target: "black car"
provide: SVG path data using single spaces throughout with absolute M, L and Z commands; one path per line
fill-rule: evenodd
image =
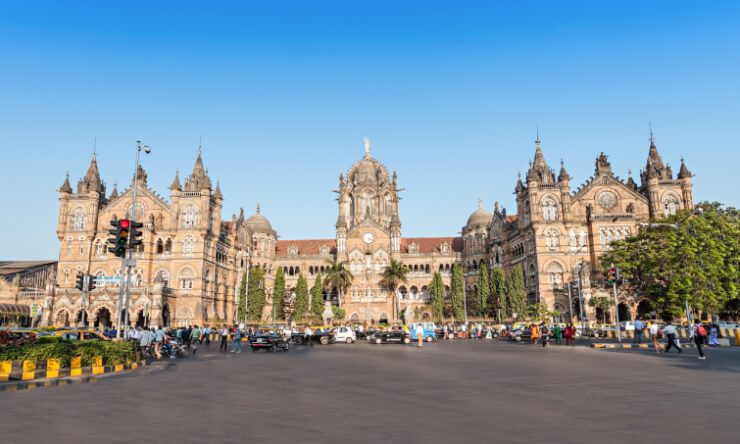
M 335 342 L 336 340 L 335 336 L 328 329 L 322 328 L 312 329 L 311 343 L 316 344 L 327 345 Z M 291 338 L 294 344 L 303 344 L 304 340 L 304 335 L 301 331 L 301 333 L 292 333 Z
M 255 352 L 260 349 L 264 349 L 273 352 L 277 349 L 284 351 L 289 351 L 289 341 L 284 337 L 273 332 L 261 332 L 249 337 L 249 344 L 253 352 Z
M 516 342 L 520 342 L 524 340 L 527 341 L 532 339 L 531 330 L 529 327 L 520 327 L 510 331 L 507 335 L 511 340 Z
M 381 332 L 376 332 L 368 336 L 367 340 L 376 344 L 389 343 L 400 343 L 407 344 L 411 342 L 411 333 L 402 327 L 393 327 Z

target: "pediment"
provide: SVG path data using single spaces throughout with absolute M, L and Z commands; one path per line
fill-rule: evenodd
M 631 197 L 648 204 L 647 198 L 616 178 L 612 175 L 604 174 L 589 181 L 574 193 L 570 202 L 574 204 L 580 201 L 592 191 L 597 188 L 604 187 L 608 187 L 617 190 L 624 195 Z

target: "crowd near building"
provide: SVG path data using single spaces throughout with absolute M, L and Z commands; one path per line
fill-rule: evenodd
M 119 193 L 115 185 L 109 194 L 100 174 L 95 153 L 83 178 L 72 188 L 68 175 L 60 188 L 57 233 L 60 244 L 58 261 L 28 264 L 29 287 L 24 289 L 19 269 L 0 280 L 0 303 L 26 308 L 36 303 L 41 311 L 39 325 L 76 325 L 82 321 L 83 299 L 74 282 L 78 272 L 96 277 L 97 288 L 88 295 L 84 309 L 89 323 L 99 326 L 115 325 L 119 311 L 118 302 L 121 280 L 121 259 L 108 252 L 110 221 L 132 217 L 143 223 L 143 242 L 132 254 L 137 263 L 131 274 L 131 297 L 128 316 L 132 324 L 174 326 L 235 321 L 241 277 L 248 268 L 263 268 L 267 301 L 262 317 L 266 321 L 271 318 L 273 282 L 278 267 L 285 272 L 287 293 L 293 293 L 300 273 L 310 282 L 335 259 L 345 260 L 354 278 L 340 300 L 337 289 L 325 289 L 321 298 L 344 308 L 348 321 L 377 323 L 393 319 L 393 297 L 381 284 L 382 271 L 395 258 L 409 268 L 408 281 L 399 288 L 401 302 L 412 309 L 430 303 L 428 288 L 434 272 L 439 271 L 448 290 L 454 264 L 463 267 L 466 294 L 474 295 L 480 267 L 523 268 L 529 304 L 538 302 L 566 317 L 570 311 L 568 291 L 580 290 L 584 301 L 609 289 L 604 286 L 599 258 L 611 241 L 635 234 L 641 223 L 693 207 L 692 176 L 682 159 L 677 177 L 661 157 L 651 137 L 646 166 L 639 173 L 639 185 L 629 173 L 625 181 L 615 175 L 604 152 L 596 157 L 594 175 L 573 190 L 563 161 L 558 174 L 548 165 L 538 140 L 527 174 L 515 181 L 516 214 L 510 214 L 496 202 L 491 213 L 480 202 L 458 235 L 439 237 L 404 237 L 399 211 L 398 177 L 372 156 L 366 139 L 364 156 L 338 178 L 336 236 L 332 239 L 281 239 L 257 204 L 255 213 L 246 219 L 243 209 L 229 220 L 222 220 L 223 195 L 218 182 L 215 187 L 204 166 L 200 148 L 191 172 L 182 183 L 176 171 L 167 199 L 147 186 L 147 173 L 139 166 L 136 205 L 132 207 L 133 185 Z M 621 320 L 633 318 L 641 309 L 640 295 L 623 295 L 619 308 Z M 582 308 L 594 319 L 593 309 L 586 304 Z

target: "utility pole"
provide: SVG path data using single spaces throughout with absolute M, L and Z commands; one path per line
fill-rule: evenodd
M 621 332 L 619 327 L 620 319 L 619 321 L 618 304 L 617 288 L 616 269 L 612 262 L 610 271 L 613 270 L 615 271 L 614 275 L 614 279 L 612 279 L 613 291 L 615 306 L 615 319 L 616 323 L 615 324 L 617 332 L 618 340 L 621 344 L 622 339 L 621 336 Z M 610 277 L 611 279 L 611 272 Z
M 567 293 L 569 301 L 569 320 L 571 324 L 573 321 L 573 316 L 572 301 L 571 286 L 571 282 L 568 282 L 568 289 Z

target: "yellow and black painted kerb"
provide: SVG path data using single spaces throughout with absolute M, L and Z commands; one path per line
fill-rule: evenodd
M 132 370 L 146 366 L 146 361 L 134 361 L 123 364 L 107 365 L 102 365 L 102 357 L 93 358 L 93 365 L 89 367 L 81 367 L 81 357 L 71 359 L 70 368 L 60 368 L 60 359 L 50 359 L 43 361 L 26 360 L 22 361 L 0 361 L 0 391 L 12 391 L 69 384 L 80 382 L 95 382 L 98 375 Z
M 654 348 L 653 343 L 637 344 L 601 343 L 592 343 L 591 346 L 593 348 L 606 349 L 650 349 Z M 686 344 L 682 343 L 680 346 L 683 348 L 695 348 L 695 344 L 691 343 Z M 666 345 L 661 343 L 660 346 L 663 347 Z

